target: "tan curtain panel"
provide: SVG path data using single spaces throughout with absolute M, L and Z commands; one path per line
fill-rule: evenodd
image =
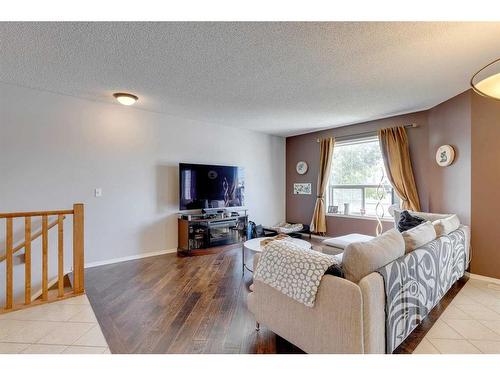
M 335 142 L 334 137 L 320 140 L 320 161 L 317 186 L 317 197 L 310 227 L 311 232 L 322 234 L 326 234 L 326 211 L 325 196 L 330 177 L 334 145 Z
M 380 146 L 388 178 L 402 202 L 402 208 L 416 211 L 420 211 L 420 204 L 414 177 L 410 156 L 408 138 L 404 127 L 380 129 L 378 133 Z

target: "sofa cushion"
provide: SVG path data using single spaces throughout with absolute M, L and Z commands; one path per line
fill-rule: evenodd
M 403 232 L 402 233 L 405 243 L 405 253 L 408 253 L 432 241 L 437 237 L 436 232 L 434 226 L 431 222 L 427 221 L 413 228 Z
M 342 265 L 346 279 L 356 283 L 364 277 L 381 267 L 404 255 L 405 251 L 405 242 L 402 235 L 396 229 L 392 229 L 367 242 L 358 242 L 349 244 L 346 248 L 343 254 Z
M 434 227 L 436 234 L 438 237 L 444 235 L 446 235 L 459 228 L 460 224 L 460 220 L 456 214 L 455 214 L 448 217 L 436 220 L 432 223 Z
M 362 234 L 355 233 L 342 236 L 326 239 L 322 241 L 322 245 L 330 246 L 341 249 L 345 249 L 350 243 L 357 242 L 365 242 L 370 240 L 374 238 L 373 236 L 364 235 Z
M 411 229 L 425 222 L 426 220 L 418 216 L 410 214 L 407 210 L 405 210 L 400 213 L 400 217 L 397 225 L 397 229 L 401 232 Z

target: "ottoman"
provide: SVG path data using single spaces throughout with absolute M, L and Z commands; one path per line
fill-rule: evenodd
M 325 239 L 322 243 L 322 252 L 326 254 L 334 255 L 342 253 L 347 246 L 352 243 L 357 242 L 366 242 L 374 238 L 373 236 L 364 235 L 362 234 L 354 233 L 347 235 Z

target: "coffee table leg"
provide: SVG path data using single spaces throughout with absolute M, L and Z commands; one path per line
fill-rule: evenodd
M 242 245 L 242 272 L 243 276 L 245 272 L 245 247 L 246 246 Z
M 245 262 L 245 246 L 242 246 L 242 276 L 243 274 L 244 276 L 245 270 L 247 270 L 252 273 L 253 273 L 253 270 L 248 267 L 247 266 Z

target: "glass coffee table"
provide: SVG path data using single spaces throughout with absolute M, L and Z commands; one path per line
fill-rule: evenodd
M 271 237 L 259 237 L 261 238 L 256 238 L 245 241 L 242 247 L 242 270 L 244 274 L 246 268 L 250 273 L 254 271 L 246 266 L 245 259 L 245 251 L 247 250 L 255 252 L 262 252 L 263 248 L 261 245 L 261 241 L 273 238 Z M 291 242 L 300 247 L 306 249 L 311 249 L 311 243 L 305 240 L 294 238 L 288 238 L 285 240 L 279 240 L 282 241 L 287 241 Z

